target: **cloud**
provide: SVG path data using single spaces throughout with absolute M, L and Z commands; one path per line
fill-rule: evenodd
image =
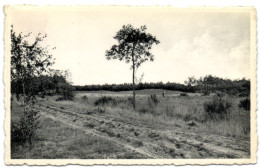
M 185 80 L 189 76 L 194 75 L 197 77 L 206 75 L 210 74 L 222 77 L 235 78 L 249 77 L 249 39 L 240 39 L 239 34 L 232 33 L 232 30 L 228 31 L 222 29 L 222 33 L 214 28 L 208 28 L 204 33 L 191 39 L 183 39 L 175 43 L 164 55 L 164 61 L 161 61 L 160 64 L 165 64 L 164 69 L 170 69 L 174 72 L 178 72 L 180 74 L 175 74 L 175 80 L 181 82 Z M 167 79 L 171 79 L 169 75 Z M 161 51 L 156 53 L 161 53 Z M 176 80 L 176 75 L 178 77 Z

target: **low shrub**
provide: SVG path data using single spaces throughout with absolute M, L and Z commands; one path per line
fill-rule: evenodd
M 103 107 L 103 108 L 98 107 L 95 111 L 98 113 L 105 113 L 106 112 L 106 108 Z
M 87 100 L 89 98 L 85 95 L 81 97 L 83 100 Z
M 180 93 L 180 96 L 188 96 L 188 94 L 186 93 Z
M 29 142 L 30 146 L 32 144 L 32 140 L 37 138 L 36 131 L 40 126 L 38 119 L 39 118 L 37 114 L 38 114 L 38 112 L 34 110 L 29 110 L 25 112 L 24 113 L 19 123 L 11 123 L 11 139 L 12 143 L 16 144 L 23 145 L 27 142 Z
M 20 124 L 13 123 L 12 121 L 11 126 L 11 139 L 12 143 L 20 144 L 24 144 L 26 140 L 27 139 L 23 136 L 23 132 L 19 125 Z
M 158 133 L 154 132 L 150 132 L 148 135 L 149 138 L 155 139 L 159 139 L 160 137 L 160 135 Z
M 56 101 L 60 101 L 67 100 L 62 96 L 61 96 L 56 99 L 54 100 Z
M 210 119 L 220 119 L 227 118 L 232 106 L 232 102 L 229 98 L 225 97 L 214 96 L 212 100 L 208 102 L 205 102 L 203 105 L 206 113 L 206 117 Z
M 141 107 L 138 111 L 143 114 L 148 113 L 151 111 L 146 107 Z
M 202 96 L 209 96 L 210 94 L 210 92 L 208 92 L 204 91 L 203 93 L 202 91 Z
M 157 94 L 153 94 L 149 96 L 151 97 L 148 98 L 148 104 L 151 106 L 155 106 L 153 105 L 157 106 L 159 102 L 159 100 L 156 95 Z
M 239 107 L 244 109 L 248 111 L 250 111 L 250 98 L 246 98 L 246 99 L 241 100 L 239 104 Z
M 94 103 L 95 106 L 109 104 L 109 103 L 113 105 L 117 105 L 119 102 L 114 98 L 109 96 L 106 96 L 102 97 L 96 100 Z
M 150 95 L 148 98 L 147 96 L 147 101 L 146 103 L 144 102 L 138 106 L 137 105 L 137 110 L 139 113 L 146 114 L 158 115 L 160 113 L 156 113 L 159 111 L 156 110 L 157 106 L 160 102 L 157 96 L 155 95 L 157 94 L 154 94 Z
M 191 113 L 187 113 L 186 115 L 185 113 L 183 117 L 184 121 L 188 121 L 192 120 L 192 116 L 193 117 Z
M 96 126 L 94 123 L 84 123 L 85 128 L 86 127 L 93 128 Z
M 104 96 L 102 97 L 101 97 L 94 101 L 94 105 L 97 106 L 103 106 L 105 105 L 116 106 L 120 105 L 124 107 L 132 104 L 133 102 L 133 98 L 131 97 L 124 98 L 120 97 L 116 97 L 116 98 L 109 96 Z
M 68 100 L 73 100 L 75 95 L 74 94 L 75 88 L 71 85 L 67 83 L 59 83 L 58 86 L 58 92 L 61 96 L 62 94 L 63 99 L 61 98 L 58 100 L 55 101 Z
M 127 97 L 127 102 L 130 102 L 128 103 L 133 104 L 133 97 Z

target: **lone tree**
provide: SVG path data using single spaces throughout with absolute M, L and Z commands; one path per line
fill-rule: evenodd
M 118 44 L 111 47 L 111 49 L 106 51 L 106 58 L 109 60 L 114 59 L 118 59 L 121 61 L 123 60 L 127 63 L 132 63 L 131 68 L 133 71 L 132 82 L 133 80 L 133 107 L 135 110 L 135 72 L 141 64 L 148 60 L 153 61 L 154 59 L 154 55 L 150 52 L 150 48 L 151 50 L 153 44 L 159 44 L 159 42 L 156 37 L 151 35 L 151 34 L 145 32 L 147 28 L 145 25 L 140 27 L 141 28 L 135 28 L 131 25 L 124 25 L 116 34 L 114 37 L 118 42 Z

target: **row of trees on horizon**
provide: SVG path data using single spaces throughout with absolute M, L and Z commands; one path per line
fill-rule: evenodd
M 182 84 L 173 82 L 169 82 L 165 83 L 161 82 L 154 83 L 154 82 L 147 83 L 147 82 L 143 83 L 139 83 L 137 84 L 135 89 L 137 90 L 150 89 L 162 89 L 175 91 L 188 92 L 197 92 L 206 93 L 219 91 L 224 92 L 231 94 L 235 94 L 242 93 L 242 92 L 247 95 L 249 95 L 250 89 L 250 81 L 246 79 L 238 79 L 234 80 L 217 77 L 210 75 L 206 75 L 208 76 L 198 78 L 197 80 L 195 77 L 189 77 L 184 83 L 186 84 Z M 89 85 L 83 85 L 85 86 L 76 85 L 74 86 L 76 91 L 96 91 L 100 90 L 115 91 L 128 91 L 132 90 L 132 84 L 130 83 L 125 83 L 123 84 L 107 84 L 99 85 L 101 84 Z
M 207 75 L 207 76 L 197 79 L 194 77 L 189 77 L 183 84 L 172 82 L 163 83 L 163 82 L 138 83 L 136 86 L 136 90 L 151 89 L 160 89 L 176 91 L 187 92 L 193 92 L 206 93 L 219 91 L 227 93 L 233 95 L 239 94 L 242 96 L 248 96 L 250 91 L 250 81 L 246 79 L 238 79 L 234 80 L 217 77 L 211 75 Z M 43 75 L 32 78 L 26 82 L 28 87 L 27 86 L 25 92 L 34 92 L 35 94 L 40 93 L 43 95 L 64 94 L 64 92 L 79 91 L 97 91 L 101 90 L 110 91 L 132 91 L 132 83 L 116 84 L 107 84 L 99 85 L 101 84 L 91 85 L 86 85 L 82 86 L 78 85 L 72 85 L 67 81 L 66 76 L 63 71 L 63 73 L 53 73 L 50 75 Z M 23 92 L 22 87 L 19 87 L 23 84 L 18 81 L 13 81 L 11 84 L 12 92 L 18 95 Z

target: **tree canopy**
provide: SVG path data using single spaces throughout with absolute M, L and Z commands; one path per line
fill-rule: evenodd
M 35 84 L 33 84 L 35 77 L 42 75 L 43 73 L 47 73 L 50 69 L 50 66 L 54 64 L 54 59 L 52 59 L 52 54 L 49 53 L 49 46 L 44 47 L 41 43 L 47 36 L 40 33 L 32 40 L 28 40 L 33 38 L 31 33 L 24 35 L 21 33 L 17 34 L 14 30 L 12 25 L 11 30 L 11 82 L 12 86 L 11 91 L 16 93 L 17 95 L 22 94 L 24 98 L 27 97 L 27 100 L 31 96 L 33 96 L 37 93 L 33 92 Z M 54 49 L 56 48 L 51 48 Z
M 149 60 L 152 61 L 154 60 L 154 55 L 150 52 L 150 48 L 151 50 L 153 44 L 159 44 L 159 42 L 155 36 L 153 36 L 149 33 L 145 32 L 147 28 L 146 26 L 142 26 L 139 28 L 135 28 L 131 25 L 124 25 L 116 34 L 113 38 L 117 40 L 118 44 L 111 47 L 111 49 L 106 51 L 106 57 L 108 60 L 113 59 L 119 59 L 120 61 L 124 60 L 127 63 L 134 62 L 134 63 L 131 67 L 135 66 L 137 68 L 144 62 Z
M 31 43 L 30 44 L 28 40 L 25 39 L 30 36 L 31 36 L 31 33 L 24 35 L 22 33 L 16 34 L 12 27 L 11 32 L 11 78 L 12 80 L 20 78 L 25 78 L 25 77 L 41 75 L 43 72 L 47 72 L 48 69 L 54 62 L 50 53 L 49 55 L 49 51 L 48 47 L 45 47 L 41 46 L 40 42 L 41 42 L 48 36 L 46 35 L 41 35 L 41 33 L 38 34 L 33 42 Z M 56 48 L 51 48 L 54 49 Z

